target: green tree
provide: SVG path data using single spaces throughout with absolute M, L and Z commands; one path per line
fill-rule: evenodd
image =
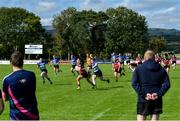
M 111 8 L 107 9 L 106 13 L 109 17 L 109 19 L 107 23 L 107 34 L 106 53 L 115 51 L 116 52 L 124 53 L 126 52 L 135 53 L 142 52 L 148 44 L 148 42 L 146 38 L 147 30 L 147 25 L 146 20 L 144 16 L 140 15 L 134 11 L 130 9 L 128 9 L 124 7 L 119 7 L 115 9 L 113 8 Z
M 164 38 L 160 37 L 154 37 L 150 39 L 149 44 L 149 48 L 154 51 L 154 52 L 159 53 L 165 49 L 167 45 L 167 42 Z
M 82 53 L 82 54 L 90 52 L 92 53 L 96 53 L 97 54 L 101 52 L 100 48 L 104 48 L 104 44 L 105 38 L 102 29 L 101 24 L 108 19 L 108 16 L 103 12 L 96 12 L 92 10 L 86 11 L 87 10 L 79 11 L 78 11 L 74 8 L 71 7 L 61 12 L 59 15 L 55 16 L 54 20 L 53 21 L 53 25 L 56 30 L 56 39 L 60 39 L 59 44 L 61 46 L 62 52 L 65 50 L 69 53 Z
M 33 13 L 27 11 L 27 10 L 20 8 L 7 8 L 3 7 L 1 8 L 0 9 L 0 27 L 1 25 L 0 32 L 0 44 L 2 44 L 2 46 L 6 47 L 6 52 L 7 50 L 6 56 L 9 56 L 14 50 L 18 50 L 24 52 L 24 45 L 27 44 L 32 43 L 36 43 L 43 44 L 46 39 L 46 35 L 45 31 L 42 27 L 41 23 L 40 22 L 40 18 Z M 10 50 L 8 49 L 11 48 Z
M 70 59 L 70 54 L 73 50 L 73 46 L 74 44 L 72 38 L 72 29 L 73 25 L 71 21 L 72 16 L 78 11 L 73 7 L 69 7 L 69 8 L 63 11 L 59 14 L 55 16 L 53 22 L 53 26 L 56 30 L 56 35 L 54 36 L 57 36 L 56 39 L 59 39 L 60 43 L 59 41 L 59 46 L 61 46 L 60 48 L 64 51 L 68 52 L 68 59 Z

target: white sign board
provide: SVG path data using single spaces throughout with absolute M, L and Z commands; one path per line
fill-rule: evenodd
M 43 45 L 25 45 L 25 54 L 43 54 Z

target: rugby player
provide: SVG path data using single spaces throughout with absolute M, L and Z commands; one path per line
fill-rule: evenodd
M 177 59 L 175 55 L 173 55 L 171 59 L 172 66 L 175 71 L 176 68 L 176 61 Z
M 110 80 L 108 79 L 104 79 L 103 76 L 102 72 L 98 66 L 98 64 L 95 59 L 90 60 L 92 61 L 92 68 L 93 72 L 92 79 L 93 84 L 96 85 L 96 79 L 95 81 L 96 77 L 100 77 L 98 78 L 102 81 L 105 81 L 109 83 L 110 83 Z
M 169 72 L 171 62 L 170 64 L 170 60 L 167 53 L 165 53 L 164 58 L 162 62 L 162 64 L 167 73 Z
M 43 84 L 45 84 L 45 77 L 49 82 L 50 84 L 54 84 L 53 83 L 49 77 L 47 73 L 48 73 L 47 69 L 46 68 L 46 64 L 47 63 L 43 62 L 42 58 L 40 58 L 40 62 L 37 63 L 38 68 L 41 70 L 41 76 L 43 80 Z
M 78 77 L 76 78 L 77 84 L 77 90 L 81 89 L 80 88 L 80 80 L 84 78 L 88 81 L 87 82 L 93 86 L 94 89 L 95 85 L 90 81 L 89 76 L 85 69 L 82 65 L 80 59 L 77 59 L 77 64 L 75 68 L 76 68 L 76 69 L 79 73 Z
M 54 71 L 56 75 L 57 75 L 59 71 L 63 71 L 59 69 L 59 67 L 60 59 L 56 58 L 54 54 L 52 61 L 51 62 L 54 68 Z
M 14 71 L 3 79 L 3 88 L 2 92 L 3 100 L 5 101 L 9 101 L 10 105 L 10 111 L 9 116 L 10 114 L 10 120 L 39 120 L 39 113 L 37 105 L 36 94 L 35 95 L 36 89 L 36 78 L 34 73 L 23 69 L 23 56 L 20 52 L 16 51 L 11 55 L 10 62 L 12 66 L 13 70 Z
M 161 64 L 161 58 L 158 53 L 155 55 L 155 61 L 159 64 Z
M 123 76 L 121 75 L 125 76 L 125 71 L 124 64 L 125 56 L 124 56 L 120 54 L 118 55 L 120 56 L 118 56 L 120 64 L 121 64 L 119 74 L 120 72 L 120 76 Z
M 93 58 L 92 54 L 88 55 L 90 54 L 85 55 L 88 57 L 86 57 L 87 69 L 88 75 L 91 75 L 92 70 L 92 66 L 91 59 L 93 59 Z
M 121 66 L 120 61 L 119 63 L 119 59 L 116 59 L 114 65 L 113 63 L 114 72 L 114 76 L 117 83 L 118 80 L 118 76 L 120 72 Z
M 75 70 L 77 59 L 74 55 L 71 55 L 71 71 L 74 75 L 75 77 L 75 71 L 74 73 Z
M 137 58 L 136 56 L 136 61 L 138 65 L 141 64 L 142 64 L 142 58 L 140 54 L 138 54 Z

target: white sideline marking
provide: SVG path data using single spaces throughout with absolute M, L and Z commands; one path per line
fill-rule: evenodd
M 91 121 L 93 121 L 103 116 L 104 114 L 104 113 L 108 112 L 111 108 L 109 108 L 104 111 L 98 114 L 94 117 L 93 117 Z

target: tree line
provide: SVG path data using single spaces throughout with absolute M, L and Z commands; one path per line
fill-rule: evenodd
M 43 55 L 53 55 L 62 56 L 67 59 L 72 54 L 82 54 L 91 53 L 99 57 L 105 58 L 109 57 L 110 53 L 114 52 L 123 54 L 126 53 L 131 53 L 133 54 L 142 53 L 148 48 L 155 49 L 156 53 L 164 49 L 166 45 L 166 41 L 161 38 L 155 38 L 149 39 L 147 32 L 148 28 L 146 18 L 134 11 L 125 7 L 109 8 L 105 11 L 101 11 L 85 10 L 80 11 L 73 7 L 70 7 L 62 11 L 54 17 L 52 24 L 56 31 L 54 35 L 48 34 L 42 26 L 41 22 L 39 17 L 33 13 L 21 8 L 8 8 L 2 7 L 0 10 L 0 50 L 1 58 L 9 58 L 10 54 L 15 50 L 18 50 L 24 53 L 24 45 L 32 43 L 33 44 L 43 44 L 44 48 L 44 52 Z

